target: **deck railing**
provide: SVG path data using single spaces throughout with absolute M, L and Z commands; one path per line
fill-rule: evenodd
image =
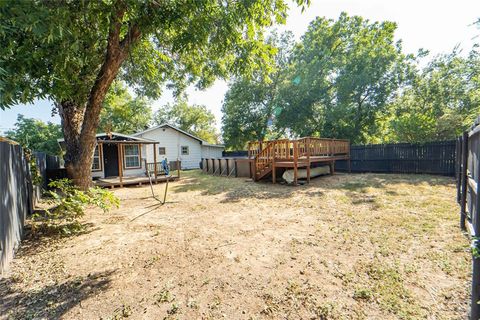
M 350 152 L 350 144 L 349 140 L 339 139 L 331 139 L 310 137 L 306 137 L 295 140 L 283 139 L 268 141 L 253 141 L 248 143 L 248 157 L 254 160 L 255 175 L 260 173 L 272 164 L 273 160 L 292 161 L 297 164 L 299 160 L 305 160 L 309 161 L 313 157 L 327 157 L 348 159 Z
M 163 169 L 161 161 L 156 163 L 156 168 L 155 167 L 155 162 L 146 162 L 145 160 L 147 170 L 152 174 L 154 174 L 155 170 L 156 170 L 158 176 L 159 175 L 164 175 L 165 173 Z
M 274 141 L 268 141 L 270 142 L 263 143 L 264 148 L 263 149 L 259 151 L 255 151 L 256 154 L 254 158 L 255 160 L 255 174 L 259 173 L 260 172 L 266 168 L 272 161 L 274 152 Z
M 267 156 L 278 159 L 292 159 L 295 152 L 298 152 L 298 157 L 329 156 L 339 156 L 348 155 L 350 151 L 350 144 L 349 140 L 339 139 L 333 139 L 309 137 L 305 137 L 297 140 L 283 139 L 268 141 L 257 141 L 249 142 L 248 147 L 248 157 L 252 159 L 256 158 L 259 155 L 264 158 Z M 273 154 L 269 151 L 261 152 L 268 148 L 273 148 Z

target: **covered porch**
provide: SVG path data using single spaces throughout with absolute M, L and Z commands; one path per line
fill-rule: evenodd
M 98 176 L 93 176 L 93 181 L 95 186 L 108 187 L 112 188 L 130 185 L 140 185 L 150 183 L 150 176 L 153 184 L 168 180 L 177 180 L 180 176 L 180 165 L 178 159 L 175 163 L 175 167 L 170 173 L 168 178 L 161 162 L 157 162 L 157 155 L 156 151 L 158 142 L 137 138 L 136 140 L 131 139 L 127 140 L 115 140 L 111 139 L 105 140 L 97 139 L 97 146 L 94 156 L 94 165 L 91 172 L 94 173 L 94 168 L 98 168 L 104 173 Z M 142 158 L 142 149 L 145 154 L 146 148 L 152 148 L 154 160 L 153 162 L 147 162 L 147 159 Z M 96 162 L 101 162 L 100 166 L 96 166 Z M 176 170 L 175 174 L 171 174 Z

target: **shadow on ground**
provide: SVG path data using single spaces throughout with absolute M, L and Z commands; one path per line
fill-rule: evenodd
M 15 288 L 15 279 L 9 278 L 0 279 L 0 314 L 7 315 L 7 319 L 55 319 L 60 318 L 69 310 L 90 296 L 94 295 L 108 288 L 112 275 L 115 271 L 106 271 L 108 272 L 94 273 L 82 278 L 78 277 L 72 280 L 57 284 L 46 285 L 38 289 L 32 289 L 28 291 L 20 291 Z
M 247 178 L 232 178 L 213 176 L 204 174 L 200 171 L 190 171 L 185 174 L 181 184 L 174 187 L 173 192 L 181 192 L 200 191 L 202 195 L 208 195 L 225 194 L 225 198 L 220 202 L 236 202 L 243 199 L 287 198 L 292 196 L 297 192 L 302 192 L 308 195 L 315 196 L 323 195 L 323 193 L 319 188 L 327 190 L 342 190 L 348 193 L 365 193 L 367 188 L 386 189 L 386 193 L 395 194 L 394 185 L 406 185 L 417 186 L 424 185 L 435 186 L 442 185 L 446 186 L 454 184 L 453 178 L 449 177 L 429 175 L 403 174 L 353 174 L 341 173 L 330 176 L 324 176 L 313 178 L 310 184 L 295 187 L 290 185 L 278 184 L 273 185 L 270 181 L 253 182 Z
M 263 181 L 255 183 L 248 178 L 231 178 L 207 175 L 199 171 L 190 171 L 185 173 L 182 179 L 182 184 L 173 187 L 172 191 L 177 193 L 195 191 L 200 191 L 202 195 L 210 195 L 225 194 L 225 199 L 219 202 L 236 202 L 246 198 L 254 199 L 277 198 L 287 198 L 292 196 L 297 189 L 292 186 L 277 184 L 274 185 L 267 181 Z

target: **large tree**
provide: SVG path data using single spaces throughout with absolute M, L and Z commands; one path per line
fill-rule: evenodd
M 277 22 L 284 22 L 287 10 L 286 0 L 261 0 L 251 1 L 219 0 L 185 1 L 176 0 L 155 1 L 120 0 L 88 1 L 63 0 L 59 1 L 32 0 L 28 1 L 0 1 L 0 106 L 4 108 L 20 103 L 30 102 L 37 98 L 48 98 L 54 101 L 61 117 L 66 146 L 65 165 L 68 174 L 79 187 L 86 188 L 91 184 L 90 172 L 97 128 L 104 99 L 113 81 L 119 76 L 140 94 L 156 98 L 165 84 L 173 86 L 178 92 L 192 82 L 201 88 L 208 86 L 217 77 L 226 77 L 232 74 L 248 73 L 257 69 L 268 69 L 271 48 L 263 42 L 263 29 Z M 296 0 L 302 5 L 309 0 Z
M 278 126 L 289 130 L 294 135 L 300 136 L 311 135 L 351 139 L 355 143 L 365 143 L 376 131 L 376 121 L 381 112 L 385 110 L 395 93 L 401 81 L 403 56 L 401 52 L 400 42 L 394 42 L 395 22 L 371 22 L 359 16 L 352 16 L 342 13 L 336 21 L 318 17 L 312 23 L 293 52 L 289 70 L 289 76 L 282 87 L 280 99 L 282 110 L 278 118 Z
M 219 136 L 215 127 L 215 115 L 203 105 L 189 105 L 185 100 L 181 99 L 173 104 L 168 104 L 162 107 L 155 113 L 154 122 L 159 125 L 167 123 L 175 126 L 200 138 L 210 143 L 219 143 Z
M 60 150 L 57 139 L 62 137 L 61 126 L 50 122 L 46 123 L 40 120 L 25 117 L 22 115 L 18 115 L 15 125 L 15 128 L 4 133 L 9 138 L 19 143 L 24 147 L 32 150 L 44 152 L 49 154 L 60 155 Z
M 222 122 L 223 137 L 228 148 L 243 149 L 247 142 L 253 140 L 263 140 L 267 137 L 272 136 L 274 137 L 281 133 L 274 128 L 274 120 L 276 111 L 279 111 L 277 104 L 279 87 L 282 82 L 285 75 L 285 71 L 288 66 L 288 61 L 293 45 L 293 33 L 287 32 L 281 35 L 274 33 L 266 41 L 276 48 L 275 61 L 275 67 L 274 71 L 267 75 L 260 73 L 255 73 L 251 76 L 245 77 L 237 77 L 230 83 L 229 88 L 225 96 L 222 108 L 223 115 Z
M 417 73 L 411 83 L 403 88 L 402 93 L 392 104 L 392 117 L 389 128 L 391 140 L 397 142 L 422 142 L 439 140 L 454 139 L 471 125 L 480 112 L 480 52 L 475 47 L 468 56 L 462 57 L 456 49 L 450 54 L 446 54 L 435 57 L 425 68 Z

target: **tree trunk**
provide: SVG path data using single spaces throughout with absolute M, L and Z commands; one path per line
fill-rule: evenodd
M 64 158 L 67 175 L 75 185 L 84 190 L 88 189 L 92 185 L 91 174 L 91 167 L 93 159 L 93 153 L 95 145 L 95 132 L 87 137 L 82 137 L 81 133 L 84 122 L 85 111 L 86 107 L 79 106 L 70 101 L 65 101 L 57 105 L 61 119 L 65 142 L 65 154 Z
M 123 17 L 125 12 L 122 1 L 118 1 L 118 9 L 112 17 L 108 38 L 107 48 L 105 58 L 100 69 L 95 82 L 89 94 L 87 102 L 83 104 L 72 101 L 63 101 L 57 104 L 62 121 L 62 125 L 65 141 L 66 153 L 64 157 L 67 176 L 72 179 L 73 183 L 83 190 L 87 190 L 92 184 L 91 173 L 91 169 L 93 158 L 93 154 L 96 142 L 96 133 L 99 122 L 100 113 L 105 96 L 116 76 L 131 47 L 140 38 L 141 33 L 137 24 L 130 24 L 127 32 L 123 39 L 120 38 Z

